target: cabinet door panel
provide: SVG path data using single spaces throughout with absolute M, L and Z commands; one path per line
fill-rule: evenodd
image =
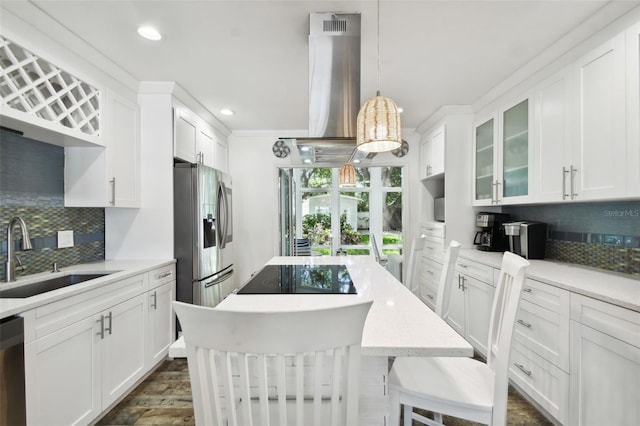
M 577 322 L 571 320 L 571 351 L 570 400 L 570 425 L 640 425 L 640 405 L 638 401 L 640 382 L 640 348 L 628 344 Z
M 487 354 L 487 347 L 490 315 L 493 298 L 494 290 L 492 286 L 471 277 L 465 275 L 466 311 L 467 339 L 474 347 L 478 351 L 485 355 Z
M 461 282 L 462 278 L 461 274 L 456 274 L 454 277 L 454 281 L 452 284 L 449 305 L 449 314 L 446 320 L 451 327 L 462 336 L 465 337 L 465 294 L 461 287 Z
M 149 344 L 148 346 L 149 362 L 148 366 L 150 367 L 161 361 L 168 354 L 168 348 L 174 340 L 174 329 L 173 325 L 175 322 L 171 307 L 171 302 L 175 299 L 174 294 L 175 280 L 150 291 L 148 295 L 149 299 L 148 316 L 149 320 L 148 323 L 149 327 L 148 334 Z
M 96 334 L 94 318 L 89 317 L 25 346 L 27 424 L 53 425 L 87 424 L 101 412 L 100 376 L 96 374 L 101 359 L 99 338 Z
M 578 130 L 573 158 L 577 169 L 574 176 L 577 199 L 611 198 L 625 195 L 626 166 L 625 153 L 625 80 L 624 35 L 621 34 L 588 54 L 579 60 L 576 66 L 578 109 Z
M 489 205 L 493 204 L 495 196 L 494 191 L 494 180 L 495 182 L 494 169 L 497 152 L 495 145 L 497 131 L 495 125 L 495 120 L 492 118 L 475 127 L 474 140 L 475 153 L 474 172 L 474 205 Z
M 174 126 L 175 128 L 174 151 L 174 157 L 193 163 L 196 161 L 195 155 L 196 145 L 196 125 L 185 115 L 186 113 L 176 109 L 175 114 Z
M 102 371 L 109 372 L 103 376 L 103 402 L 105 407 L 115 401 L 122 393 L 136 382 L 144 374 L 145 358 L 145 334 L 144 329 L 146 310 L 146 300 L 143 293 L 104 312 L 105 332 L 102 340 L 103 348 L 103 366 Z M 106 318 L 111 314 L 111 319 Z M 105 330 L 111 328 L 110 332 Z
M 571 111 L 570 105 L 571 93 L 571 78 L 570 69 L 568 68 L 543 82 L 537 87 L 535 97 L 535 117 L 536 137 L 534 145 L 534 157 L 532 163 L 532 174 L 536 180 L 532 190 L 537 201 L 560 201 L 568 198 L 569 177 L 562 169 L 569 170 L 571 162 L 571 139 L 570 135 Z

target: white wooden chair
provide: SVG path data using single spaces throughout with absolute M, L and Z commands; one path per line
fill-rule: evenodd
M 426 239 L 426 236 L 423 234 L 418 237 L 414 238 L 411 245 L 407 267 L 407 276 L 403 283 L 412 293 L 416 294 L 419 290 L 419 280 L 417 267 L 420 260 L 420 255 L 423 251 Z
M 413 419 L 428 425 L 442 425 L 442 414 L 490 425 L 506 425 L 509 355 L 516 314 L 527 267 L 529 262 L 513 253 L 505 252 L 493 302 L 490 320 L 487 363 L 469 358 L 430 358 L 410 357 L 396 358 L 389 375 L 389 385 L 391 409 L 390 424 L 398 426 L 400 418 L 400 405 L 404 404 L 404 426 L 410 426 Z M 412 411 L 414 406 L 434 413 L 433 420 Z
M 445 255 L 442 273 L 440 277 L 436 299 L 436 304 L 435 311 L 442 319 L 446 320 L 449 313 L 449 304 L 452 284 L 455 273 L 455 267 L 460 247 L 460 243 L 452 239 Z
M 368 301 L 344 307 L 299 311 L 275 312 L 251 312 L 227 311 L 177 302 L 172 302 L 183 330 L 193 397 L 196 424 L 206 426 L 331 425 L 358 425 L 358 414 L 360 345 L 364 323 L 372 302 Z

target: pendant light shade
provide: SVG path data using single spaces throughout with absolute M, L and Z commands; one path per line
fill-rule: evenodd
M 379 91 L 376 96 L 368 100 L 363 106 L 359 112 L 357 119 L 357 148 L 362 151 L 367 152 L 382 152 L 395 150 L 402 145 L 400 116 L 397 106 L 393 100 L 389 98 L 380 96 Z
M 400 114 L 397 106 L 395 102 L 389 98 L 380 96 L 380 0 L 378 0 L 377 7 L 377 89 L 376 96 L 368 100 L 362 107 L 358 114 L 357 121 L 357 149 L 366 152 L 380 152 L 391 151 L 399 148 L 402 143 Z
M 356 185 L 356 173 L 354 167 L 350 164 L 346 164 L 341 167 L 339 174 L 339 181 L 340 185 Z

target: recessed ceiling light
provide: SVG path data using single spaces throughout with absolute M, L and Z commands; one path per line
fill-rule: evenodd
M 360 163 L 361 160 L 359 159 L 353 159 L 353 163 Z
M 142 26 L 137 29 L 139 35 L 149 40 L 156 41 L 161 40 L 162 36 L 158 30 L 150 26 Z
M 226 108 L 220 110 L 220 113 L 227 116 L 230 116 L 235 114 L 235 112 L 230 109 Z

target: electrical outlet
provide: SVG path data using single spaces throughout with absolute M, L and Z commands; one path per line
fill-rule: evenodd
M 58 248 L 74 247 L 74 243 L 73 230 L 68 230 L 66 231 L 58 231 Z

